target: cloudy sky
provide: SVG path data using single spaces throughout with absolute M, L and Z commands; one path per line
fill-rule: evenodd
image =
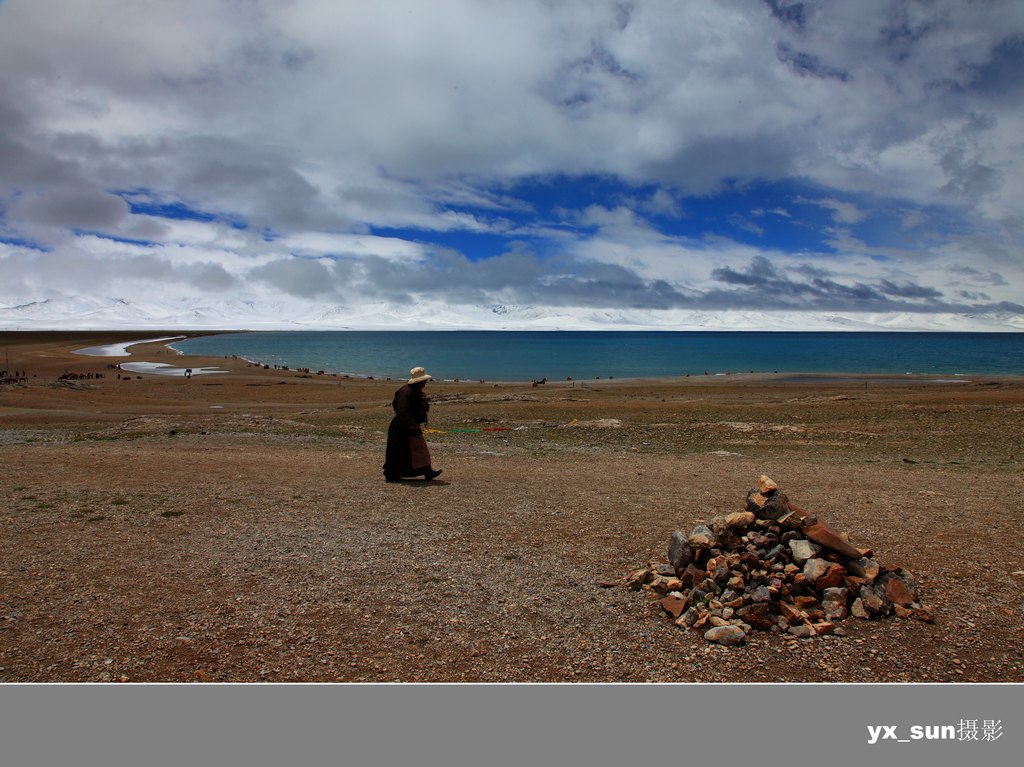
M 458 306 L 498 304 L 621 309 L 800 309 L 814 312 L 1024 312 L 1024 3 L 956 0 L 729 1 L 415 0 L 0 0 L 0 306 L 83 294 L 142 301 L 224 296 L 257 302 L 283 299 L 350 306 L 435 300 Z

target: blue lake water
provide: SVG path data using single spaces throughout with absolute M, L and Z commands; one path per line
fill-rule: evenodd
M 437 379 L 512 381 L 652 377 L 755 372 L 804 373 L 861 373 L 945 375 L 1024 375 L 1024 333 L 771 332 L 495 331 L 291 331 L 223 334 L 175 342 L 172 346 L 187 354 L 240 357 L 265 364 L 381 378 L 406 378 L 411 367 L 422 366 Z

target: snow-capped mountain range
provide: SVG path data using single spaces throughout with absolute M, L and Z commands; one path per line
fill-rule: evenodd
M 217 330 L 424 330 L 428 329 L 475 330 L 746 330 L 769 331 L 925 331 L 1024 332 L 1024 316 L 1011 313 L 954 314 L 950 313 L 867 313 L 776 311 L 720 311 L 609 309 L 577 307 L 542 307 L 505 304 L 452 306 L 438 302 L 419 302 L 410 305 L 374 302 L 351 306 L 294 300 L 239 299 L 142 300 L 78 296 L 0 305 L 0 330 L 99 330 L 116 329 Z

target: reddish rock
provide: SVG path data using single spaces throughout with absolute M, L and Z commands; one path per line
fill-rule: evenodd
M 824 619 L 824 613 L 819 602 L 815 597 L 807 596 L 798 596 L 794 598 L 794 602 L 798 608 L 805 612 L 811 621 Z
M 686 609 L 687 605 L 687 600 L 681 596 L 673 595 L 669 595 L 662 599 L 660 603 L 663 609 L 672 616 L 673 619 L 678 619 Z
M 648 569 L 644 568 L 632 572 L 627 576 L 625 581 L 627 586 L 639 587 L 650 582 L 655 575 Z
M 681 582 L 683 587 L 689 587 L 694 586 L 700 583 L 705 579 L 706 575 L 704 570 L 691 564 L 684 569 L 680 577 Z
M 914 600 L 914 594 L 903 579 L 894 575 L 884 579 L 885 597 L 895 604 L 904 607 L 908 607 Z
M 727 529 L 734 530 L 748 527 L 754 523 L 755 519 L 755 515 L 747 510 L 742 512 L 736 512 L 726 515 L 724 522 Z
M 794 604 L 786 602 L 779 602 L 778 606 L 780 614 L 788 623 L 792 625 L 801 623 L 807 620 L 807 614 L 800 608 Z
M 855 576 L 848 575 L 844 580 L 844 585 L 850 592 L 850 593 L 855 595 L 859 593 L 861 587 L 866 584 L 866 581 L 862 578 Z
M 806 596 L 794 597 L 792 602 L 803 610 L 811 610 L 816 609 L 821 606 L 816 597 Z
M 847 572 L 844 566 L 837 564 L 832 564 L 825 573 L 815 581 L 815 589 L 822 590 L 838 587 L 843 583 Z
M 775 618 L 771 613 L 768 604 L 763 602 L 749 605 L 740 609 L 736 612 L 736 616 L 756 630 L 763 631 L 769 631 L 775 623 Z
M 834 624 L 830 621 L 822 621 L 812 624 L 811 627 L 815 635 L 828 635 L 834 633 Z

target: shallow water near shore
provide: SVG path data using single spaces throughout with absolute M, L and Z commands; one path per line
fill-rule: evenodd
M 362 376 L 404 378 L 411 366 L 422 365 L 438 379 L 515 381 L 614 378 L 641 378 L 732 373 L 793 373 L 961 375 L 1024 375 L 1024 334 L 979 333 L 801 332 L 463 331 L 295 331 L 291 332 L 237 333 L 194 338 L 170 344 L 185 354 L 207 356 L 236 356 L 264 364 L 304 368 Z

